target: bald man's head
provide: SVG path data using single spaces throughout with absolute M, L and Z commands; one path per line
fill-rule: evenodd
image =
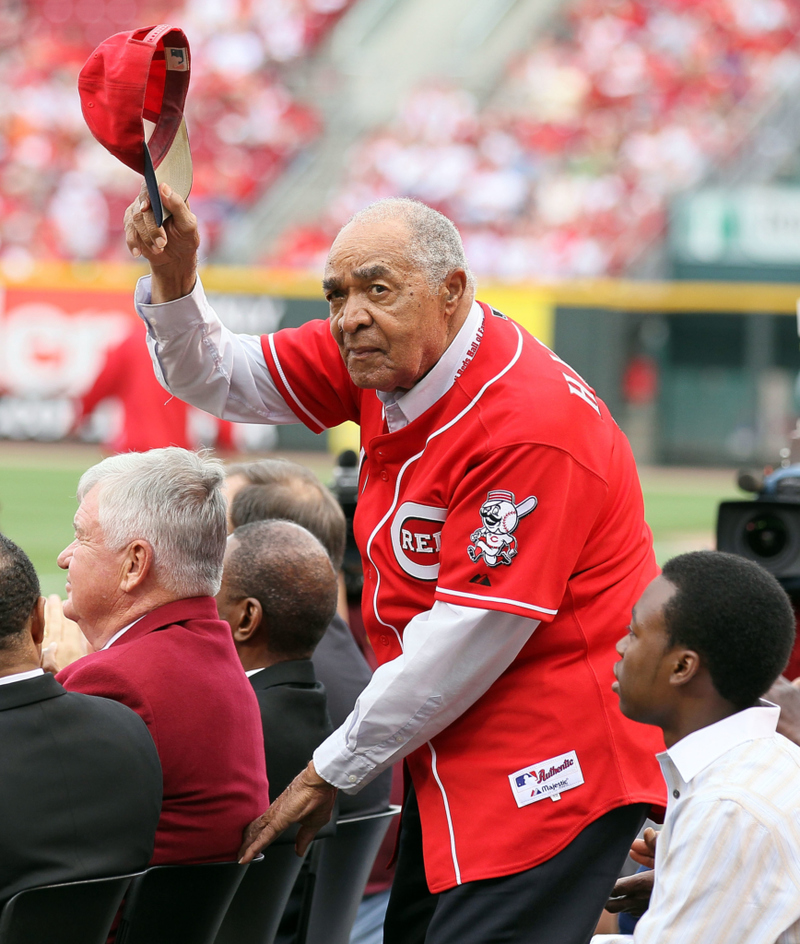
M 304 528 L 292 522 L 281 520 L 258 521 L 238 527 L 230 537 L 224 563 L 223 580 L 217 599 L 220 616 L 230 623 L 236 643 L 268 649 L 273 661 L 309 658 L 334 615 L 337 601 L 337 577 L 327 552 L 317 539 Z M 248 630 L 237 638 L 237 628 L 245 624 Z

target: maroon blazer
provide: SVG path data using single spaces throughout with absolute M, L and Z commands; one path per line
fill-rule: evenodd
M 85 656 L 59 672 L 56 679 L 68 690 L 103 696 L 126 704 L 141 716 L 153 737 L 163 768 L 163 803 L 155 840 L 152 864 L 209 862 L 236 859 L 245 827 L 268 807 L 269 802 L 260 711 L 256 697 L 235 650 L 228 624 L 219 619 L 215 600 L 209 596 L 171 602 L 144 616 L 108 649 Z

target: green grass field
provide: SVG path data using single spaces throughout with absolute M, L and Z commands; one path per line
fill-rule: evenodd
M 65 577 L 56 564 L 57 555 L 72 539 L 72 521 L 76 508 L 75 494 L 80 473 L 101 458 L 99 450 L 85 446 L 5 443 L 0 444 L 0 530 L 24 548 L 31 558 L 40 576 L 44 593 L 63 593 Z M 659 469 L 642 470 L 647 519 L 653 531 L 657 556 L 660 562 L 682 551 L 713 546 L 717 506 L 720 499 L 742 497 L 734 483 L 734 473 L 729 470 Z M 331 460 L 321 453 L 288 456 L 309 465 L 326 481 L 330 480 Z

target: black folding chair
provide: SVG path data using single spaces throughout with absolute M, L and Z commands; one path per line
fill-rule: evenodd
M 10 899 L 0 913 L 0 944 L 105 944 L 115 916 L 132 879 L 144 873 L 136 873 L 126 875 L 36 887 L 19 892 Z
M 121 921 L 116 938 L 116 944 L 212 944 L 230 903 L 248 868 L 235 861 L 192 865 L 153 866 L 133 882 L 126 897 Z
M 293 887 L 305 859 L 296 855 L 293 841 L 283 843 L 279 841 L 263 850 L 263 861 L 253 861 L 237 890 L 217 935 L 215 944 L 273 944 L 278 927 Z
M 338 819 L 335 835 L 313 845 L 310 860 L 310 872 L 296 944 L 347 944 L 372 866 L 392 818 L 400 812 L 400 806 L 392 806 L 384 812 Z

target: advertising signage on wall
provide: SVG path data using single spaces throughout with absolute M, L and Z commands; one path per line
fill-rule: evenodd
M 798 281 L 800 273 L 800 187 L 772 185 L 735 188 L 707 188 L 676 198 L 671 209 L 669 243 L 674 274 L 679 277 L 748 280 Z
M 12 273 L 0 261 L 0 438 L 56 440 L 73 432 L 76 400 L 90 389 L 110 351 L 140 324 L 132 304 L 133 289 L 142 266 L 53 263 L 36 263 L 29 272 Z M 259 335 L 327 316 L 328 307 L 322 295 L 319 277 L 290 271 L 211 266 L 202 271 L 207 294 L 224 324 L 234 331 Z M 549 288 L 498 284 L 481 286 L 481 298 L 503 311 L 548 344 L 553 342 L 553 304 Z M 297 424 L 274 429 L 270 427 L 235 424 L 233 442 L 242 449 L 267 449 L 277 445 L 289 449 L 325 449 L 329 441 Z M 100 406 L 89 426 L 80 428 L 83 437 L 113 439 L 113 423 L 120 421 L 112 401 Z M 214 443 L 215 420 L 196 410 L 191 419 L 200 442 Z M 341 443 L 335 436 L 330 448 L 338 449 L 358 442 L 357 435 L 349 431 Z M 593 285 L 588 293 L 597 301 L 597 285 Z
M 54 440 L 64 438 L 74 426 L 75 401 L 90 388 L 102 367 L 107 353 L 141 323 L 134 312 L 131 289 L 100 289 L 89 287 L 38 287 L 9 285 L 0 288 L 0 438 Z M 267 333 L 279 327 L 285 312 L 284 301 L 264 295 L 210 294 L 212 301 L 226 324 L 234 330 L 255 334 Z M 264 448 L 275 441 L 274 431 L 266 429 L 242 429 L 242 447 Z M 203 414 L 196 418 L 199 439 L 203 439 Z M 117 421 L 112 409 L 100 423 Z M 108 429 L 94 431 L 106 437 Z M 145 340 L 142 324 L 142 346 Z

